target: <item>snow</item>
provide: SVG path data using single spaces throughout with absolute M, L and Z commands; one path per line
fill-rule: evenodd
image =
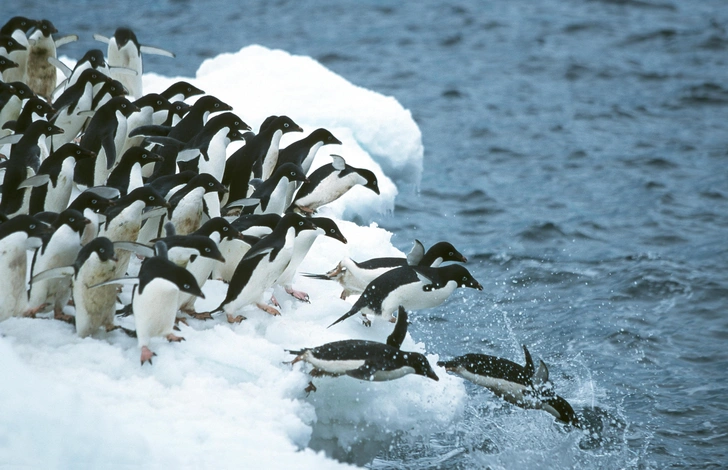
M 144 75 L 144 92 L 161 91 L 175 81 L 183 79 L 224 100 L 255 129 L 269 114 L 287 114 L 305 129 L 304 135 L 317 127 L 327 127 L 344 145 L 321 148 L 313 167 L 329 163 L 328 153 L 342 154 L 349 164 L 375 171 L 380 183 L 381 197 L 359 186 L 319 214 L 335 218 L 349 244 L 319 236 L 294 281 L 294 288 L 310 293 L 311 304 L 299 303 L 278 287 L 274 292 L 282 306 L 282 316 L 274 317 L 253 307 L 240 312 L 248 319 L 232 327 L 221 318 L 205 322 L 194 320 L 180 326 L 185 342 L 175 344 L 153 338 L 154 364 L 140 366 L 137 341 L 118 331 L 80 339 L 71 325 L 56 321 L 12 318 L 0 324 L 0 368 L 3 372 L 3 399 L 0 404 L 0 462 L 11 467 L 58 468 L 159 467 L 252 468 L 349 468 L 337 458 L 361 465 L 369 461 L 396 436 L 428 436 L 455 420 L 465 405 L 466 392 L 462 381 L 434 365 L 439 358 L 408 336 L 401 348 L 425 353 L 441 380 L 437 382 L 414 374 L 392 382 L 370 383 L 347 377 L 313 379 L 319 391 L 306 396 L 304 389 L 310 380 L 305 364 L 287 365 L 293 357 L 285 351 L 348 338 L 385 340 L 393 325 L 376 320 L 370 329 L 353 319 L 329 329 L 325 327 L 347 310 L 356 297 L 341 301 L 339 284 L 300 276 L 301 272 L 326 273 L 345 255 L 360 260 L 378 256 L 405 256 L 390 243 L 391 234 L 375 225 L 376 217 L 393 209 L 397 189 L 393 181 L 418 184 L 422 168 L 422 137 L 410 114 L 393 99 L 353 85 L 309 58 L 253 46 L 203 62 L 195 79 Z M 198 312 L 216 307 L 227 292 L 225 283 L 209 280 L 203 288 L 207 299 L 197 301 Z M 282 147 L 303 136 L 285 136 Z M 116 320 L 133 329 L 133 318 Z

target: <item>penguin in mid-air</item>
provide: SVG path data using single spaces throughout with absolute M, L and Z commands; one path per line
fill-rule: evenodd
M 466 287 L 482 290 L 482 285 L 476 281 L 465 267 L 456 264 L 436 268 L 405 265 L 388 271 L 371 282 L 367 287 L 351 309 L 330 325 L 330 327 L 360 312 L 364 318 L 364 324 L 369 326 L 370 322 L 366 315 L 373 315 L 382 316 L 390 321 L 394 321 L 392 314 L 400 305 L 409 310 L 432 308 L 441 305 L 452 293 L 458 287 Z
M 415 352 L 407 352 L 399 350 L 406 335 L 407 329 L 407 315 L 405 309 L 400 306 L 394 331 L 388 338 L 386 344 L 373 341 L 350 339 L 328 343 L 318 347 L 298 350 L 288 350 L 289 353 L 296 355 L 291 364 L 303 361 L 311 364 L 313 368 L 310 373 L 311 377 L 347 375 L 365 381 L 387 381 L 397 379 L 409 374 L 416 374 L 438 381 L 438 377 L 423 354 Z M 316 391 L 316 387 L 310 382 L 305 392 Z
M 167 258 L 167 251 L 164 242 L 158 241 L 155 245 L 156 256 L 145 258 L 140 267 L 138 277 L 132 278 L 113 279 L 99 285 L 99 287 L 111 284 L 130 284 L 135 285 L 132 303 L 138 344 L 141 350 L 140 362 L 142 366 L 147 361 L 152 365 L 152 357 L 156 355 L 149 347 L 153 337 L 163 337 L 172 342 L 184 341 L 183 337 L 176 336 L 173 332 L 179 299 L 179 292 L 188 293 L 203 298 L 205 297 L 191 273 L 185 269 L 176 265 Z
M 325 280 L 334 280 L 340 283 L 343 288 L 340 298 L 345 299 L 350 295 L 361 294 L 369 283 L 384 273 L 392 269 L 409 264 L 426 267 L 439 267 L 441 263 L 450 261 L 467 263 L 467 258 L 458 251 L 450 242 L 442 241 L 434 244 L 425 252 L 424 247 L 419 240 L 415 240 L 415 245 L 406 258 L 400 257 L 386 257 L 374 258 L 361 262 L 357 262 L 350 258 L 346 258 L 340 261 L 335 268 L 324 274 L 317 274 L 303 273 L 307 277 Z
M 22 214 L 0 223 L 0 275 L 3 280 L 0 285 L 0 322 L 14 316 L 34 315 L 39 309 L 34 311 L 29 309 L 26 281 L 27 271 L 27 251 L 38 247 L 43 243 L 41 238 L 49 231 L 48 226 L 33 216 Z
M 488 389 L 508 402 L 526 409 L 542 409 L 553 415 L 557 419 L 565 423 L 580 427 L 579 419 L 568 402 L 554 393 L 552 384 L 549 380 L 547 368 L 543 361 L 539 361 L 539 365 L 537 369 L 525 344 L 523 347 L 526 363 L 525 367 L 503 358 L 482 354 L 468 354 L 446 361 L 439 361 L 438 366 L 444 367 L 447 371 Z
M 288 210 L 293 210 L 307 214 L 315 213 L 319 207 L 331 203 L 342 196 L 356 185 L 362 185 L 376 194 L 380 194 L 377 178 L 372 171 L 353 167 L 347 164 L 341 156 L 331 155 L 333 162 L 318 168 L 308 176 L 308 181 L 303 184 L 296 194 L 292 204 Z

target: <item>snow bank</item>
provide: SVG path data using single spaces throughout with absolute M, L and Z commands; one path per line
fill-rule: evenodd
M 306 397 L 304 390 L 310 379 L 303 364 L 288 365 L 292 357 L 284 351 L 347 338 L 385 340 L 393 325 L 378 320 L 368 329 L 353 319 L 329 329 L 325 327 L 347 310 L 353 300 L 339 300 L 340 287 L 335 283 L 298 276 L 293 286 L 310 294 L 311 304 L 298 303 L 282 291 L 274 292 L 282 305 L 282 317 L 273 317 L 253 307 L 240 312 L 249 319 L 232 327 L 222 319 L 181 325 L 182 344 L 153 341 L 154 365 L 140 367 L 137 341 L 117 331 L 81 340 L 71 326 L 60 322 L 13 318 L 0 324 L 0 369 L 4 374 L 3 399 L 0 404 L 0 462 L 11 466 L 99 468 L 103 467 L 308 468 L 326 469 L 347 467 L 330 456 L 362 465 L 398 436 L 425 436 L 440 430 L 462 412 L 466 396 L 462 381 L 435 367 L 439 382 L 412 375 L 393 382 L 369 383 L 347 377 L 314 379 L 318 391 Z M 373 169 L 380 179 L 383 194 L 379 197 L 360 187 L 321 214 L 337 218 L 348 245 L 320 236 L 298 272 L 323 272 L 333 268 L 343 256 L 359 259 L 403 254 L 391 245 L 391 234 L 372 223 L 366 226 L 343 220 L 370 220 L 393 208 L 396 187 L 384 172 L 389 170 L 397 178 L 416 182 L 422 169 L 421 135 L 410 115 L 395 100 L 349 84 L 311 59 L 254 46 L 204 62 L 192 83 L 234 106 L 234 111 L 255 128 L 267 115 L 286 113 L 309 132 L 318 126 L 330 129 L 345 144 L 321 150 L 314 167 L 328 162 L 327 153 L 340 153 L 351 165 Z M 212 280 L 203 287 L 207 298 L 197 302 L 198 311 L 216 307 L 225 295 L 226 285 Z M 144 91 L 161 91 L 177 79 L 145 74 Z M 429 353 L 425 345 L 407 337 L 402 349 Z M 119 321 L 133 328 L 132 318 Z M 439 358 L 428 355 L 433 366 Z

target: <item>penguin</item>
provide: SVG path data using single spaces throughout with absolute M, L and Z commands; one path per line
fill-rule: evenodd
M 77 196 L 68 206 L 69 209 L 74 209 L 82 213 L 87 220 L 91 221 L 86 226 L 81 237 L 81 244 L 85 245 L 98 236 L 100 223 L 105 219 L 104 213 L 115 203 L 112 200 L 102 196 L 91 190 L 86 190 Z
M 120 328 L 129 333 L 125 328 L 114 324 L 115 306 L 118 292 L 116 285 L 107 285 L 100 287 L 92 287 L 112 279 L 115 272 L 117 259 L 114 250 L 125 249 L 149 256 L 154 256 L 153 250 L 145 246 L 124 242 L 112 243 L 107 237 L 98 237 L 87 244 L 80 250 L 73 265 L 60 267 L 41 272 L 32 278 L 31 283 L 37 283 L 47 279 L 67 279 L 71 281 L 76 333 L 82 338 L 92 335 L 103 326 L 106 332 Z
M 174 58 L 174 53 L 155 47 L 140 45 L 134 32 L 126 27 L 119 27 L 110 39 L 97 34 L 93 35 L 95 39 L 108 44 L 107 60 L 110 70 L 111 77 L 122 82 L 129 91 L 130 96 L 136 99 L 142 97 L 142 76 L 143 72 L 142 61 L 142 53 L 161 55 Z
M 168 223 L 164 225 L 168 235 L 155 241 L 163 241 L 167 247 L 168 259 L 180 267 L 186 268 L 192 258 L 203 257 L 220 262 L 226 261 L 218 249 L 216 242 L 207 236 L 190 234 L 186 235 L 179 235 L 174 233 L 174 229 Z
M 342 259 L 336 267 L 325 274 L 317 274 L 303 273 L 307 277 L 325 280 L 334 280 L 340 283 L 344 289 L 340 297 L 342 300 L 353 294 L 361 294 L 369 283 L 382 274 L 392 269 L 409 264 L 426 267 L 439 267 L 442 262 L 450 261 L 466 263 L 468 259 L 463 255 L 449 242 L 442 241 L 433 245 L 425 252 L 422 244 L 419 240 L 415 240 L 414 248 L 406 258 L 390 257 L 374 258 L 361 262 L 357 262 L 349 258 Z
M 276 167 L 288 162 L 297 164 L 303 168 L 305 174 L 308 175 L 316 154 L 321 147 L 325 145 L 339 145 L 343 143 L 338 139 L 329 131 L 323 128 L 318 128 L 312 132 L 306 137 L 295 142 L 280 150 Z
M 28 39 L 29 43 L 27 67 L 24 82 L 38 95 L 50 102 L 57 85 L 57 74 L 56 67 L 48 59 L 57 57 L 57 47 L 79 39 L 77 35 L 69 35 L 54 40 L 52 35 L 58 32 L 51 21 L 44 19 L 38 21 L 36 29 Z
M 48 181 L 48 176 L 38 175 L 28 178 L 29 174 L 34 176 L 39 169 L 45 140 L 47 136 L 63 132 L 61 129 L 44 120 L 38 120 L 31 124 L 18 142 L 11 147 L 11 151 L 7 163 L 5 175 L 2 186 L 2 198 L 0 202 L 0 212 L 10 216 L 20 213 L 27 213 L 29 201 L 29 195 L 26 188 L 39 185 Z
M 141 187 L 144 183 L 142 173 L 143 167 L 148 164 L 153 164 L 156 162 L 161 161 L 162 157 L 142 147 L 130 147 L 122 156 L 118 164 L 110 173 L 106 181 L 105 185 L 119 190 L 121 196 L 124 196 L 134 189 Z
M 5 320 L 13 316 L 33 315 L 38 312 L 29 309 L 26 281 L 27 271 L 27 251 L 42 245 L 41 237 L 47 233 L 48 226 L 32 216 L 26 215 L 19 215 L 0 223 L 0 275 L 4 281 L 0 283 L 0 321 Z
M 155 246 L 156 256 L 146 258 L 141 264 L 137 278 L 121 279 L 115 279 L 100 284 L 99 287 L 109 284 L 135 284 L 132 303 L 133 307 L 137 339 L 141 352 L 140 359 L 142 367 L 146 361 L 152 364 L 152 357 L 156 355 L 149 347 L 153 337 L 163 337 L 172 342 L 179 342 L 184 341 L 183 337 L 176 336 L 173 332 L 176 316 L 179 293 L 182 292 L 205 298 L 203 293 L 197 284 L 192 274 L 167 259 L 167 252 L 163 242 L 157 242 Z
M 465 267 L 456 264 L 437 268 L 414 266 L 402 266 L 386 272 L 371 282 L 350 310 L 331 324 L 329 328 L 361 311 L 366 326 L 371 323 L 366 315 L 378 315 L 388 319 L 394 321 L 392 314 L 400 305 L 409 310 L 416 310 L 436 307 L 442 304 L 457 287 L 467 287 L 482 290 L 482 285 L 476 281 Z
M 287 192 L 289 186 L 297 181 L 306 182 L 308 181 L 301 167 L 292 163 L 286 163 L 277 169 L 271 177 L 261 183 L 251 196 L 251 199 L 259 201 L 255 205 L 245 207 L 244 212 L 249 213 L 275 213 L 280 214 L 284 212 Z M 234 207 L 237 202 L 235 201 L 228 204 L 227 208 Z
M 296 236 L 305 230 L 312 230 L 316 228 L 312 222 L 296 214 L 289 214 L 281 218 L 273 231 L 251 247 L 237 267 L 228 286 L 228 290 L 225 298 L 218 307 L 207 315 L 208 319 L 214 312 L 225 311 L 229 323 L 238 323 L 246 318 L 241 315 L 232 315 L 244 307 L 252 304 L 272 315 L 280 315 L 280 312 L 273 307 L 259 303 L 265 290 L 271 288 L 287 266 L 292 256 Z
M 208 221 L 204 224 L 196 231 L 191 235 L 198 236 L 204 236 L 210 238 L 220 249 L 220 243 L 225 240 L 239 239 L 243 236 L 225 219 L 221 217 L 216 217 Z M 187 264 L 186 269 L 194 275 L 198 285 L 202 288 L 217 264 L 224 264 L 226 261 L 219 261 L 226 258 L 221 254 L 221 258 L 218 260 L 208 257 L 199 256 L 193 259 Z M 197 297 L 187 294 L 180 294 L 179 305 L 179 309 L 191 316 L 196 317 L 196 312 L 194 306 Z
M 90 113 L 83 113 L 91 116 L 102 106 L 109 102 L 113 98 L 119 96 L 128 97 L 128 92 L 124 86 L 117 80 L 109 78 L 106 82 L 102 84 L 99 90 L 94 92 L 94 96 L 92 102 L 92 108 Z M 128 123 L 126 128 L 129 128 Z
M 68 209 L 60 213 L 52 226 L 53 232 L 44 237 L 42 246 L 36 250 L 31 267 L 31 276 L 49 269 L 70 265 L 74 262 L 81 248 L 81 235 L 85 226 L 89 221 L 79 212 L 73 209 Z M 71 286 L 67 279 L 49 279 L 32 284 L 28 296 L 29 305 L 41 312 L 53 310 L 55 318 L 68 321 L 70 317 L 63 315 L 63 310 L 71 296 Z
M 6 73 L 9 69 L 15 69 L 20 67 L 20 64 L 11 58 L 14 54 L 16 57 L 18 52 L 27 51 L 27 47 L 20 43 L 11 36 L 9 35 L 0 33 L 0 56 L 4 57 L 10 63 L 15 65 L 5 67 L 2 72 L 2 77 L 0 77 L 0 82 L 9 82 L 5 79 Z
M 293 253 L 291 260 L 286 268 L 276 281 L 277 284 L 282 286 L 288 294 L 301 301 L 309 302 L 309 297 L 306 293 L 294 290 L 292 286 L 292 281 L 299 266 L 311 248 L 317 237 L 322 234 L 326 236 L 346 244 L 347 240 L 341 232 L 339 228 L 334 221 L 328 218 L 320 217 L 310 219 L 317 228 L 313 230 L 306 231 L 300 234 L 295 240 Z
M 3 54 L 18 64 L 18 67 L 9 69 L 3 73 L 3 81 L 8 82 L 18 82 L 23 81 L 26 72 L 28 56 L 28 51 L 29 43 L 27 33 L 33 28 L 37 26 L 37 21 L 21 16 L 15 16 L 6 22 L 0 29 L 0 35 L 4 35 L 11 36 L 19 45 L 23 46 L 23 49 L 17 50 L 11 52 L 12 45 L 7 45 L 6 50 L 10 54 Z
M 553 384 L 549 381 L 547 368 L 543 361 L 539 361 L 539 368 L 535 367 L 528 349 L 523 345 L 526 363 L 525 367 L 503 358 L 482 354 L 468 354 L 446 361 L 439 361 L 437 365 L 443 367 L 449 372 L 490 390 L 496 395 L 510 403 L 526 409 L 541 409 L 546 411 L 562 422 L 580 427 L 579 419 L 569 403 L 553 392 Z
M 1 77 L 2 73 L 11 68 L 17 68 L 18 64 L 7 57 L 3 55 L 0 55 L 0 82 L 2 82 L 2 78 Z
M 57 60 L 48 59 L 49 61 L 63 72 L 66 77 L 65 83 L 61 83 L 57 89 L 63 88 L 67 88 L 74 85 L 86 69 L 95 69 L 111 79 L 108 65 L 104 57 L 104 53 L 99 49 L 90 49 L 77 61 L 72 71 L 64 64 Z M 94 88 L 96 93 L 102 86 L 98 84 Z
M 104 226 L 98 235 L 105 236 L 115 242 L 119 241 L 136 242 L 142 223 L 142 211 L 147 207 L 161 207 L 168 208 L 169 204 L 154 189 L 144 186 L 132 191 L 125 196 L 116 200 L 114 205 L 105 211 L 106 219 Z M 116 278 L 124 275 L 130 261 L 130 252 L 117 252 L 118 261 Z
M 4 126 L 8 121 L 15 121 L 18 119 L 22 109 L 25 105 L 27 101 L 35 96 L 31 89 L 25 84 L 21 82 L 7 82 L 10 87 L 5 89 L 10 91 L 10 93 L 4 93 L 3 101 L 0 101 L 0 126 Z
M 66 143 L 50 154 L 41 164 L 38 170 L 38 174 L 45 174 L 49 176 L 48 183 L 31 189 L 29 208 L 29 214 L 33 214 L 44 211 L 60 212 L 67 208 L 73 188 L 73 174 L 76 163 L 83 159 L 94 158 L 96 154 L 73 143 Z
M 153 188 L 168 201 L 178 191 L 184 188 L 191 179 L 197 175 L 192 171 L 183 171 L 183 172 L 162 176 L 156 179 L 152 179 L 148 180 L 147 186 Z M 142 227 L 137 240 L 140 243 L 149 243 L 151 240 L 162 236 L 162 228 L 169 213 L 164 213 L 148 218 Z
M 114 97 L 107 103 L 99 108 L 94 114 L 81 138 L 80 146 L 86 149 L 98 153 L 95 161 L 85 160 L 76 165 L 74 180 L 78 184 L 87 186 L 102 185 L 121 156 L 119 152 L 126 138 L 127 132 L 127 119 L 131 113 L 140 110 L 125 97 Z
M 217 198 L 219 193 L 227 191 L 225 187 L 215 178 L 211 175 L 206 173 L 201 173 L 190 180 L 185 187 L 176 192 L 168 201 L 171 207 L 169 219 L 178 234 L 183 235 L 189 234 L 201 227 L 205 205 L 205 195 L 210 194 Z
M 407 315 L 405 309 L 400 306 L 395 329 L 385 343 L 364 340 L 350 339 L 329 343 L 313 348 L 305 348 L 298 350 L 287 350 L 291 354 L 297 355 L 289 364 L 305 361 L 314 367 L 309 374 L 313 377 L 346 375 L 364 381 L 388 381 L 397 379 L 409 374 L 417 374 L 439 382 L 439 378 L 435 373 L 426 357 L 422 353 L 401 351 L 400 346 L 406 335 L 407 325 Z M 316 387 L 310 382 L 305 392 L 316 391 Z
M 127 128 L 129 133 L 138 127 L 146 125 L 153 125 L 154 117 L 155 113 L 166 114 L 172 104 L 165 98 L 159 94 L 155 93 L 149 93 L 135 100 L 133 104 L 139 108 L 139 111 L 132 113 L 127 120 Z M 122 155 L 129 149 L 135 146 L 140 146 L 144 144 L 144 136 L 127 137 L 121 151 Z
M 181 120 L 189 111 L 192 107 L 190 105 L 182 101 L 175 101 L 170 103 L 170 108 L 166 114 L 160 113 L 155 114 L 154 124 L 163 127 L 168 127 L 170 128 L 177 125 Z
M 43 119 L 50 120 L 56 112 L 48 102 L 38 97 L 33 97 L 28 100 L 22 108 L 17 120 L 7 122 L 3 125 L 3 129 L 9 129 L 18 134 L 23 134 L 30 124 L 37 120 Z
M 172 103 L 179 101 L 184 101 L 190 97 L 204 94 L 204 91 L 185 81 L 177 81 L 159 94 Z
M 276 214 L 246 214 L 239 217 L 230 223 L 232 226 L 243 235 L 243 239 L 235 238 L 229 240 L 225 239 L 220 242 L 220 249 L 227 262 L 223 264 L 217 264 L 213 270 L 213 279 L 217 279 L 229 283 L 237 266 L 253 244 L 254 244 L 261 238 L 271 233 L 280 220 L 282 215 Z
M 76 82 L 66 88 L 63 92 L 53 103 L 56 113 L 52 120 L 53 124 L 65 130 L 63 134 L 52 138 L 52 147 L 55 149 L 66 143 L 72 142 L 82 130 L 87 119 L 86 112 L 92 110 L 93 96 L 93 90 L 95 85 L 107 82 L 109 77 L 96 69 L 91 68 L 81 73 Z
M 379 195 L 380 193 L 376 176 L 370 170 L 356 168 L 347 164 L 343 158 L 337 155 L 332 155 L 333 163 L 321 167 L 314 171 L 308 178 L 308 182 L 303 184 L 297 193 L 292 204 L 288 209 L 307 214 L 315 213 L 319 207 L 332 202 L 339 198 L 356 185 L 361 185 Z

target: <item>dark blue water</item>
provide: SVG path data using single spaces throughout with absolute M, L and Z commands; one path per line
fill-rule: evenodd
M 192 76 L 202 60 L 255 43 L 313 57 L 352 82 L 396 98 L 412 112 L 423 133 L 425 168 L 420 188 L 403 187 L 394 214 L 377 222 L 395 233 L 394 244 L 406 251 L 416 236 L 427 244 L 449 239 L 470 258 L 468 266 L 485 287 L 484 294 L 460 293 L 439 309 L 420 313 L 413 321 L 412 335 L 443 357 L 478 351 L 522 361 L 520 343 L 547 362 L 559 393 L 568 398 L 591 426 L 592 434 L 568 433 L 540 413 L 517 410 L 470 386 L 471 404 L 461 422 L 424 443 L 394 437 L 394 446 L 369 464 L 376 468 L 440 467 L 445 468 L 724 468 L 728 459 L 728 269 L 728 5 L 725 1 L 623 0 L 586 1 L 566 0 L 490 2 L 272 1 L 241 5 L 226 1 L 95 2 L 42 0 L 3 5 L 3 14 L 52 19 L 62 33 L 77 33 L 85 39 L 62 50 L 73 58 L 98 45 L 90 39 L 92 33 L 111 34 L 118 25 L 131 25 L 142 42 L 176 51 L 177 60 L 148 56 L 146 70 L 173 76 Z

